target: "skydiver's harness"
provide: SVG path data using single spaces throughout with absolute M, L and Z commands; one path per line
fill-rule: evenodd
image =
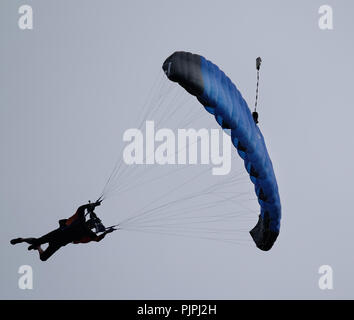
M 106 228 L 101 221 L 93 211 L 91 211 L 90 213 L 89 211 L 90 218 L 93 222 L 94 224 L 95 232 L 98 233 L 106 231 Z
M 93 212 L 94 208 L 90 208 L 87 213 L 86 215 L 90 214 L 89 215 L 91 221 L 92 220 L 94 224 L 95 232 L 98 233 L 99 233 L 114 229 L 116 227 L 118 227 L 118 225 L 115 225 L 107 227 L 104 226 L 100 218 L 98 218 L 94 211 Z M 91 204 L 91 201 L 89 201 L 89 204 Z M 100 199 L 96 201 L 100 201 Z
M 262 60 L 259 56 L 256 60 L 257 78 L 256 95 L 255 106 L 254 110 L 252 114 L 253 119 L 256 124 L 258 124 L 258 114 L 256 110 L 257 108 L 258 99 L 259 83 L 259 73 Z

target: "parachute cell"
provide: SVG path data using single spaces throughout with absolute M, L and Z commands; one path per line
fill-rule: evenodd
M 246 102 L 239 91 L 229 78 L 214 64 L 199 55 L 186 52 L 175 52 L 165 60 L 162 67 L 167 77 L 182 86 L 186 91 L 195 96 L 208 112 L 214 115 L 217 122 L 223 129 L 231 134 L 232 143 L 236 148 L 239 155 L 243 160 L 246 169 L 254 186 L 260 207 L 259 220 L 250 233 L 258 248 L 265 251 L 271 249 L 278 236 L 280 228 L 281 206 L 277 183 L 273 168 L 262 133 L 253 118 Z

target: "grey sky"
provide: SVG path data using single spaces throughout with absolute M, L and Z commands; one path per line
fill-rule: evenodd
M 354 69 L 352 33 L 354 4 L 349 1 L 121 1 L 65 0 L 31 1 L 1 0 L 0 5 L 0 178 L 1 210 L 3 219 L 0 245 L 2 257 L 0 297 L 22 299 L 113 299 L 176 298 L 185 299 L 320 298 L 353 298 L 353 244 L 352 179 L 354 154 L 352 132 L 352 73 Z M 178 49 L 198 53 L 220 66 L 239 88 L 249 105 L 253 105 L 255 89 L 255 58 L 260 55 L 263 59 L 259 105 L 260 123 L 272 159 L 280 190 L 283 214 L 280 236 L 270 252 L 261 252 L 251 243 L 240 246 L 198 239 L 129 232 L 116 232 L 99 244 L 67 246 L 46 263 L 39 261 L 37 254 L 27 251 L 25 246 L 10 247 L 9 240 L 17 236 L 39 236 L 57 227 L 57 220 L 70 216 L 79 205 L 99 195 L 123 144 L 122 135 L 127 128 L 136 127 L 144 101 L 165 58 Z M 128 192 L 121 197 L 111 197 L 98 211 L 110 225 L 130 215 L 168 188 L 183 182 L 183 176 Z M 17 27 L 18 7 L 26 2 L 34 9 L 34 31 L 22 31 Z M 17 285 L 19 265 L 30 264 L 34 271 L 34 290 L 20 291 Z M 318 288 L 318 268 L 324 264 L 332 265 L 334 272 L 334 290 L 324 292 Z M 332 5 L 334 12 L 334 31 L 321 31 L 318 26 L 318 8 L 324 4 Z M 196 121 L 196 126 L 217 127 L 210 116 Z M 209 173 L 202 182 L 213 184 L 213 178 Z M 235 157 L 232 163 L 242 168 L 241 160 Z M 195 186 L 185 185 L 183 192 L 188 193 Z M 175 117 L 183 119 L 183 111 Z

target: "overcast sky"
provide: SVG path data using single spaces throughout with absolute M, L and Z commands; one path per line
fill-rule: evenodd
M 349 1 L 163 1 L 65 0 L 31 1 L 1 0 L 0 5 L 0 182 L 2 229 L 0 236 L 1 260 L 0 297 L 19 299 L 194 299 L 353 298 L 354 279 L 352 189 L 354 153 L 352 127 L 354 113 L 352 104 L 353 48 L 353 3 Z M 258 55 L 263 59 L 259 105 L 260 127 L 265 137 L 279 185 L 283 216 L 280 235 L 271 252 L 258 251 L 246 231 L 240 245 L 190 237 L 121 231 L 112 234 L 99 244 L 69 245 L 58 252 L 47 262 L 41 262 L 35 252 L 28 252 L 25 245 L 10 246 L 9 239 L 19 236 L 39 236 L 57 227 L 57 220 L 71 216 L 80 204 L 98 197 L 124 145 L 122 138 L 124 131 L 137 126 L 146 109 L 142 108 L 154 83 L 166 85 L 160 73 L 163 60 L 177 49 L 198 53 L 217 64 L 236 84 L 251 107 L 254 101 L 255 87 L 255 60 Z M 172 173 L 167 179 L 168 169 L 155 166 L 147 175 L 147 183 L 107 199 L 97 211 L 107 225 L 129 218 L 153 201 L 157 204 L 177 199 L 216 182 L 210 172 L 201 166 L 183 169 L 183 174 Z M 18 8 L 24 3 L 31 4 L 34 14 L 34 30 L 20 30 L 18 26 Z M 22 265 L 33 266 L 34 290 L 19 290 L 18 285 L 18 268 Z M 192 99 L 191 104 L 197 113 L 192 127 L 216 128 L 215 121 Z M 318 8 L 324 4 L 332 5 L 334 30 L 320 30 Z M 320 290 L 318 269 L 322 264 L 333 267 L 333 290 Z M 170 126 L 186 118 L 187 107 L 178 111 L 161 125 Z M 235 150 L 232 161 L 234 173 L 244 167 Z M 213 206 L 205 209 L 205 214 L 222 214 L 224 207 Z M 256 216 L 250 212 L 250 220 L 241 222 L 249 231 L 256 222 Z M 234 186 L 235 193 L 253 190 L 249 183 Z M 117 183 L 132 183 L 146 168 Z M 260 210 L 253 200 L 248 204 L 252 210 Z M 199 174 L 201 178 L 187 184 L 188 179 Z M 167 177 L 149 183 L 161 174 Z M 149 120 L 156 120 L 154 112 Z

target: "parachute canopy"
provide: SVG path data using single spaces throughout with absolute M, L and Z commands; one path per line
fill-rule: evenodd
M 276 178 L 273 169 L 272 163 L 268 154 L 263 135 L 254 120 L 246 102 L 234 84 L 216 65 L 199 55 L 186 52 L 175 52 L 165 60 L 162 67 L 169 80 L 176 82 L 183 87 L 186 91 L 195 96 L 208 112 L 214 115 L 217 122 L 223 129 L 231 134 L 232 142 L 240 156 L 244 161 L 245 167 L 254 185 L 260 208 L 259 221 L 250 233 L 258 248 L 265 251 L 271 249 L 279 234 L 281 214 L 281 207 Z

